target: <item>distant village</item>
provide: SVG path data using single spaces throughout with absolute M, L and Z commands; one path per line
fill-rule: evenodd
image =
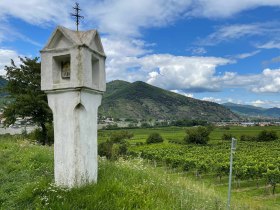
M 160 120 L 151 119 L 147 120 L 139 119 L 115 118 L 103 116 L 98 116 L 98 129 L 107 129 L 130 128 L 141 128 L 156 127 L 179 126 L 184 126 L 184 124 L 178 124 L 179 121 L 158 119 Z M 0 109 L 0 134 L 8 133 L 13 134 L 18 134 L 24 132 L 29 132 L 36 128 L 33 122 L 31 117 L 20 118 L 20 117 L 16 118 L 16 122 L 8 127 L 9 128 L 4 128 L 4 124 L 5 118 L 3 118 L 3 109 Z M 270 126 L 280 126 L 280 120 L 276 120 L 262 119 L 258 120 L 254 119 L 255 120 L 243 121 L 232 121 L 210 122 L 215 126 L 219 127 L 232 126 L 240 126 L 244 127 L 257 126 L 263 127 Z M 205 121 L 199 121 L 202 122 L 207 122 Z M 196 124 L 200 124 L 199 122 Z

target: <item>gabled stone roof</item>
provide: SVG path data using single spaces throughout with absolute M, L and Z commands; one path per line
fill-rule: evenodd
M 45 47 L 44 46 L 43 51 L 46 50 L 51 49 L 51 43 L 53 43 L 57 37 L 56 37 L 59 32 L 68 40 L 75 45 L 82 46 L 80 45 L 85 45 L 90 48 L 91 48 L 92 41 L 93 42 L 99 42 L 95 44 L 98 45 L 98 51 L 100 51 L 99 53 L 105 54 L 104 53 L 103 46 L 102 46 L 99 35 L 97 31 L 97 30 L 80 31 L 76 31 L 68 29 L 62 26 L 58 26 L 54 31 Z

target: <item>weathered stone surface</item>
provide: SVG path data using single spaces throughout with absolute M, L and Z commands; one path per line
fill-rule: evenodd
M 105 56 L 98 32 L 96 30 L 92 30 L 84 32 L 80 32 L 70 30 L 63 27 L 59 26 L 54 32 L 47 44 L 41 52 L 42 77 L 41 88 L 46 91 L 50 90 L 66 88 L 78 88 L 83 87 L 93 89 L 99 91 L 104 92 L 106 88 L 105 69 Z M 61 62 L 70 61 L 70 78 L 65 79 L 61 77 Z
M 49 105 L 53 111 L 54 121 L 54 136 L 55 140 L 54 147 L 54 161 L 55 181 L 57 185 L 69 187 L 80 186 L 90 182 L 96 182 L 98 173 L 97 150 L 97 120 L 98 108 L 101 104 L 102 94 L 106 89 L 105 72 L 105 56 L 98 32 L 95 30 L 84 32 L 73 31 L 60 26 L 59 25 L 52 35 L 45 48 L 41 51 L 42 63 L 41 88 L 47 93 Z

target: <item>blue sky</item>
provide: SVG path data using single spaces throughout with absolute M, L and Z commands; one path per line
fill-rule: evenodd
M 138 80 L 191 97 L 221 103 L 230 102 L 267 107 L 280 107 L 280 18 L 280 0 L 180 0 L 107 0 L 97 1 L 79 0 L 85 18 L 81 25 L 81 30 L 97 28 L 102 36 L 102 40 L 107 58 L 106 69 L 108 81 L 120 79 L 132 82 Z M 69 14 L 75 1 L 63 0 L 59 1 L 49 0 L 0 0 L 0 74 L 5 75 L 4 66 L 9 64 L 11 58 L 18 62 L 18 56 L 26 56 L 31 57 L 40 56 L 39 51 L 46 43 L 50 35 L 57 25 L 62 25 L 69 28 L 75 29 L 75 24 Z

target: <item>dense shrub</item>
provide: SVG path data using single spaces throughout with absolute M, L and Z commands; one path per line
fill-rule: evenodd
M 103 128 L 103 129 L 108 130 L 114 130 L 119 129 L 119 128 L 117 124 L 110 124 L 104 127 Z
M 126 141 L 124 141 L 120 143 L 113 143 L 112 141 L 108 140 L 105 142 L 103 142 L 98 145 L 98 153 L 100 156 L 104 156 L 108 159 L 110 160 L 114 160 L 118 159 L 118 157 L 122 155 L 126 155 L 127 154 L 128 144 Z
M 242 135 L 240 137 L 241 142 L 242 141 L 257 141 L 257 137 L 256 136 Z
M 206 126 L 208 124 L 207 121 L 201 120 L 195 120 L 185 119 L 181 119 L 183 120 L 172 121 L 171 124 L 173 126 L 200 126 L 198 125 L 202 126 Z
M 48 143 L 50 145 L 54 143 L 54 133 L 53 124 L 48 124 L 46 125 L 47 131 L 47 142 L 44 136 L 41 128 L 37 128 L 28 134 L 27 137 L 28 138 L 32 140 L 38 142 L 36 143 L 44 144 L 44 142 Z
M 158 133 L 151 133 L 148 137 L 146 141 L 147 144 L 158 143 L 160 143 L 164 141 L 160 134 Z
M 260 132 L 257 137 L 257 141 L 274 141 L 278 139 L 278 137 L 276 131 L 270 130 L 272 131 L 264 130 Z
M 260 141 L 258 142 L 265 141 L 274 141 L 278 139 L 278 137 L 276 131 L 271 130 L 271 131 L 266 130 L 262 130 L 257 136 L 253 136 L 243 135 L 240 136 L 240 140 L 243 141 Z
M 230 133 L 223 133 L 222 138 L 222 140 L 227 140 L 228 141 L 232 139 L 233 137 L 234 136 Z
M 141 123 L 141 126 L 139 127 L 144 128 L 148 128 L 152 127 L 149 123 L 145 122 Z
M 221 129 L 226 130 L 230 130 L 230 126 L 225 125 L 227 126 L 222 126 Z
M 128 144 L 126 140 L 131 138 L 133 137 L 133 133 L 126 131 L 119 131 L 121 132 L 116 132 L 112 134 L 106 142 L 103 142 L 98 145 L 98 153 L 100 156 L 104 156 L 108 159 L 113 160 L 119 159 L 117 158 L 122 155 L 126 155 L 128 146 Z
M 112 154 L 112 149 L 113 143 L 107 140 L 106 142 L 101 142 L 103 143 L 98 144 L 98 155 L 103 156 L 104 158 L 104 156 L 109 159 L 111 158 Z
M 209 134 L 211 133 L 212 129 L 207 127 L 206 127 L 201 126 L 197 127 L 189 129 L 186 130 L 186 135 L 184 139 L 184 140 L 186 143 L 203 144 L 207 144 L 207 143 L 209 140 Z
M 111 141 L 114 143 L 121 143 L 123 140 L 130 139 L 134 136 L 133 133 L 126 131 L 118 131 L 120 132 L 115 132 L 111 134 L 110 138 L 110 142 Z

